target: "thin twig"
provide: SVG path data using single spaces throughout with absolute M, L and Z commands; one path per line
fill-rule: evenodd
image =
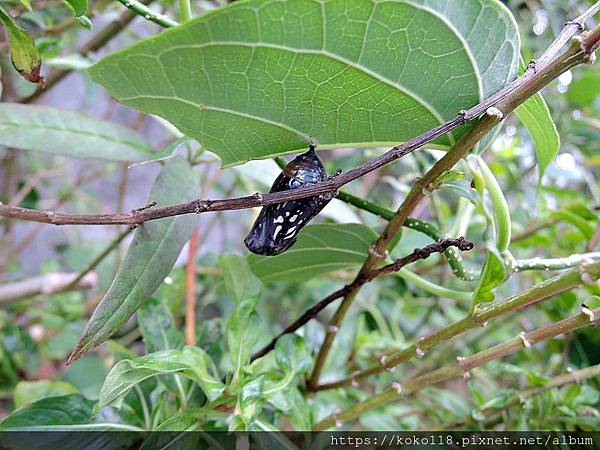
M 598 364 L 551 378 L 542 387 L 532 387 L 519 391 L 506 400 L 501 407 L 490 406 L 479 409 L 479 413 L 483 414 L 487 418 L 500 413 L 518 405 L 523 404 L 524 400 L 541 394 L 549 390 L 573 383 L 580 383 L 585 380 L 592 378 L 600 377 L 600 364 Z M 481 420 L 475 418 L 473 414 L 468 419 L 461 422 L 446 425 L 440 428 L 446 430 L 456 428 L 464 429 L 465 426 L 476 423 Z
M 313 427 L 312 431 L 321 431 L 340 426 L 345 422 L 355 419 L 365 412 L 397 400 L 401 397 L 418 392 L 427 387 L 456 378 L 467 378 L 471 370 L 495 359 L 499 359 L 546 340 L 586 327 L 596 325 L 600 320 L 600 308 L 593 310 L 589 310 L 527 333 L 522 333 L 510 340 L 470 356 L 457 358 L 457 362 L 416 377 L 392 383 L 392 387 L 379 394 L 372 396 L 367 400 L 359 403 L 344 411 L 334 414 L 319 422 Z
M 74 282 L 78 275 L 74 273 L 51 273 L 26 279 L 12 283 L 0 285 L 0 305 L 4 305 L 40 294 L 49 295 L 65 291 L 90 289 L 96 286 L 99 277 L 94 273 L 87 273 L 86 276 L 79 278 L 75 284 Z
M 115 239 L 95 258 L 90 262 L 86 268 L 82 270 L 76 278 L 69 284 L 65 286 L 64 290 L 71 290 L 78 283 L 89 273 L 93 271 L 114 249 L 118 247 L 123 240 L 133 229 L 128 229 L 123 232 Z
M 593 61 L 593 53 L 600 44 L 600 26 L 598 26 L 580 38 L 577 45 L 572 45 L 555 59 L 548 58 L 548 63 L 544 58 L 551 53 L 549 49 L 541 56 L 544 63 L 531 65 L 523 75 L 490 98 L 501 97 L 486 112 L 482 119 L 465 135 L 421 178 L 417 180 L 394 216 L 373 246 L 372 250 L 360 270 L 358 276 L 373 269 L 386 256 L 387 248 L 411 214 L 438 178 L 453 167 L 473 149 L 477 143 L 517 107 L 562 73 L 579 64 Z M 360 287 L 346 295 L 328 325 L 326 334 L 307 384 L 308 389 L 314 389 L 319 383 L 319 378 L 336 335 L 335 331 L 340 327 L 341 323 L 359 291 Z M 568 23 L 565 28 L 572 28 Z M 558 52 L 559 48 L 552 52 Z
M 196 322 L 195 312 L 196 304 L 196 255 L 198 244 L 198 236 L 199 238 L 198 228 L 195 228 L 189 241 L 188 252 L 188 257 L 186 271 L 186 305 L 185 328 L 185 336 L 187 345 L 194 346 L 196 343 L 196 330 L 195 332 Z
M 481 326 L 487 326 L 488 322 L 510 313 L 533 305 L 559 294 L 573 289 L 584 284 L 583 277 L 587 277 L 585 282 L 596 282 L 600 277 L 600 262 L 585 267 L 584 271 L 577 269 L 544 281 L 512 297 L 486 305 L 477 310 L 474 316 L 468 316 L 458 321 L 452 323 L 426 336 L 421 337 L 404 349 L 382 355 L 378 363 L 368 368 L 355 372 L 349 377 L 336 381 L 313 386 L 313 390 L 325 390 L 355 384 L 371 376 L 387 371 L 391 371 L 400 364 L 424 355 L 437 345 L 463 333 Z
M 251 359 L 252 361 L 263 356 L 274 348 L 276 343 L 283 335 L 292 333 L 317 316 L 317 314 L 335 300 L 341 298 L 350 292 L 380 276 L 395 272 L 406 266 L 419 260 L 428 258 L 432 253 L 442 253 L 451 247 L 455 247 L 462 251 L 469 251 L 474 245 L 463 237 L 457 238 L 450 238 L 439 241 L 422 248 L 416 249 L 410 254 L 393 262 L 381 268 L 365 273 L 358 277 L 351 283 L 343 287 L 322 300 L 307 311 L 293 323 L 278 335 L 267 345 L 253 355 Z
M 546 50 L 536 65 L 531 65 L 524 74 L 493 95 L 467 110 L 463 110 L 454 118 L 402 144 L 395 146 L 382 155 L 374 158 L 346 172 L 320 183 L 302 188 L 279 192 L 258 194 L 231 199 L 209 200 L 199 199 L 187 202 L 130 214 L 103 214 L 89 215 L 63 214 L 52 211 L 41 211 L 0 205 L 0 216 L 60 225 L 135 225 L 151 220 L 185 214 L 244 209 L 269 205 L 334 192 L 344 185 L 384 166 L 404 156 L 451 131 L 457 127 L 484 114 L 488 109 L 502 101 L 516 99 L 521 103 L 524 99 L 522 93 L 534 87 L 532 95 L 553 79 L 544 62 L 555 56 L 559 49 Z M 582 38 L 580 58 L 575 58 L 565 70 L 583 61 L 584 56 L 589 57 L 596 49 L 600 38 L 591 32 Z M 586 12 L 576 20 L 567 24 L 559 37 L 563 39 L 569 34 L 569 39 L 576 34 L 571 23 L 579 23 L 585 18 L 589 17 L 590 13 Z M 511 101 L 505 103 L 506 112 L 510 111 L 507 107 Z M 599 2 L 592 9 L 600 6 Z

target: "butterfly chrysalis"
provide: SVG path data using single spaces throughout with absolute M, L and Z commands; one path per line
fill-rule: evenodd
M 288 201 L 283 203 L 264 206 L 244 242 L 246 246 L 251 252 L 262 255 L 272 256 L 277 255 L 289 249 L 296 241 L 296 237 L 300 230 L 328 204 L 334 196 L 330 194 L 323 194 L 317 196 Z M 327 173 L 315 151 L 315 146 L 311 144 L 308 151 L 298 156 L 286 166 L 271 187 L 270 192 L 277 192 L 300 188 L 322 182 L 327 179 Z

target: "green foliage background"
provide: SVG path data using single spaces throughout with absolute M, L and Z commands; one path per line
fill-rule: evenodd
M 145 199 L 163 206 L 203 196 L 223 198 L 266 192 L 279 169 L 270 158 L 304 150 L 310 138 L 316 138 L 328 172 L 346 170 L 452 117 L 503 87 L 519 73 L 519 63 L 541 53 L 564 24 L 592 2 L 574 1 L 419 0 L 384 2 L 369 0 L 245 0 L 226 6 L 216 2 L 192 3 L 196 19 L 165 31 L 142 21 L 134 22 L 99 55 L 77 52 L 78 39 L 88 39 L 109 17 L 124 10 L 118 3 L 73 1 L 43 7 L 4 0 L 0 4 L 33 36 L 44 64 L 72 72 L 83 85 L 83 108 L 68 110 L 61 99 L 46 94 L 34 103 L 19 102 L 35 91 L 9 65 L 16 46 L 0 45 L 1 68 L 0 141 L 2 200 L 6 204 L 27 185 L 17 205 L 33 209 L 56 208 L 86 213 L 143 206 Z M 94 430 L 307 430 L 326 417 L 364 401 L 398 381 L 426 373 L 534 329 L 598 305 L 598 284 L 587 284 L 443 342 L 391 372 L 378 373 L 357 385 L 309 393 L 305 385 L 335 307 L 328 308 L 297 332 L 282 337 L 270 354 L 251 363 L 250 357 L 316 302 L 352 280 L 375 240 L 416 179 L 473 126 L 467 123 L 427 147 L 353 183 L 302 233 L 293 249 L 272 259 L 248 254 L 241 244 L 256 212 L 238 211 L 163 219 L 138 227 L 94 268 L 100 281 L 92 290 L 43 294 L 0 304 L 0 430 L 70 427 Z M 467 315 L 475 305 L 508 298 L 549 278 L 551 272 L 598 260 L 600 78 L 597 66 L 576 67 L 526 103 L 468 157 L 439 180 L 389 249 L 392 260 L 443 237 L 464 235 L 477 245 L 471 253 L 435 255 L 363 287 L 338 333 L 321 380 L 335 381 L 377 364 L 384 353 L 399 350 Z M 373 430 L 496 429 L 600 430 L 599 377 L 537 392 L 558 376 L 598 364 L 599 330 L 591 327 L 539 344 L 473 370 L 470 377 L 420 389 L 414 394 L 363 413 L 341 429 Z M 36 256 L 22 224 L 4 218 L 0 230 L 0 283 L 6 284 L 42 273 L 81 272 L 115 239 L 114 230 L 84 234 L 80 228 L 66 228 L 51 254 Z M 196 304 L 195 343 L 186 345 L 186 264 L 179 255 L 197 226 L 200 236 L 193 277 Z M 69 180 L 79 173 L 99 173 L 101 189 Z M 124 172 L 144 174 L 128 186 Z M 176 10 L 169 2 L 155 2 L 169 14 Z M 371 211 L 350 206 L 369 200 Z M 94 102 L 102 100 L 111 114 L 104 114 Z M 74 348 L 77 361 L 64 365 Z M 64 199 L 49 207 L 48 199 Z

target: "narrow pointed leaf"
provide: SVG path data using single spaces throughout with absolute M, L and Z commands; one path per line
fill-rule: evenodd
M 69 361 L 73 361 L 103 342 L 119 329 L 152 294 L 160 285 L 165 276 L 170 272 L 182 248 L 189 238 L 198 218 L 190 214 L 147 222 L 137 228 L 124 260 L 108 291 L 93 313 Z M 197 193 L 197 179 L 195 171 L 185 160 L 179 157 L 173 157 L 163 167 L 155 182 L 148 202 L 155 201 L 162 206 L 193 199 Z
M 225 166 L 305 149 L 311 137 L 319 142 L 320 148 L 389 146 L 404 141 L 455 116 L 459 110 L 473 105 L 502 87 L 516 75 L 520 43 L 517 27 L 509 11 L 496 0 L 328 0 L 297 0 L 291 1 L 249 0 L 213 10 L 195 19 L 108 56 L 89 69 L 90 76 L 120 102 L 148 113 L 159 115 L 221 157 Z M 451 145 L 473 125 L 468 124 L 438 139 L 434 144 L 445 149 Z
M 541 180 L 547 168 L 557 155 L 560 148 L 560 138 L 548 107 L 543 97 L 538 93 L 530 98 L 515 110 L 517 116 L 521 122 L 527 129 L 533 142 L 538 166 L 538 180 Z
M 76 112 L 43 106 L 2 103 L 0 107 L 0 145 L 28 150 L 40 151 L 78 158 L 92 158 L 121 161 L 137 161 L 151 159 L 153 152 L 151 146 L 138 134 L 131 129 Z

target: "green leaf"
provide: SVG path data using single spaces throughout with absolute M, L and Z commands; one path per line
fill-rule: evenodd
M 477 287 L 473 293 L 472 302 L 472 309 L 482 302 L 490 302 L 495 300 L 495 295 L 493 290 L 501 284 L 506 279 L 506 269 L 501 255 L 494 249 L 488 249 L 486 259 L 482 268 L 480 278 Z
M 30 11 L 32 11 L 31 3 L 30 0 L 20 0 L 21 3 Z
M 50 426 L 62 426 L 86 424 L 91 420 L 92 412 L 93 402 L 78 394 L 71 394 L 57 397 L 51 397 L 39 400 L 14 412 L 0 423 L 0 430 L 4 431 L 8 430 L 27 429 L 44 429 Z
M 198 218 L 190 214 L 147 222 L 137 228 L 126 255 L 108 291 L 96 308 L 71 356 L 70 361 L 78 358 L 107 339 L 123 325 L 160 285 L 171 270 L 184 245 L 189 240 Z M 182 157 L 174 157 L 165 163 L 156 179 L 148 202 L 155 201 L 160 205 L 168 205 L 192 199 L 197 195 L 197 176 L 192 167 Z
M 572 225 L 578 229 L 585 237 L 588 240 L 592 239 L 595 229 L 582 215 L 570 210 L 564 209 L 552 212 L 549 217 L 552 219 L 558 219 L 566 222 Z
M 242 302 L 236 309 L 231 316 L 227 325 L 227 342 L 234 373 L 234 381 L 238 378 L 243 367 L 247 364 L 253 348 L 261 335 L 262 331 L 259 317 L 254 308 L 256 303 L 251 300 Z
M 543 97 L 539 93 L 531 97 L 516 109 L 517 116 L 521 122 L 527 129 L 532 139 L 535 150 L 538 166 L 538 182 L 540 182 L 547 168 L 557 155 L 560 148 L 560 137 L 553 121 L 547 105 Z
M 225 166 L 305 149 L 310 138 L 317 139 L 321 148 L 390 146 L 409 139 L 455 116 L 459 110 L 473 105 L 502 87 L 516 75 L 520 43 L 517 27 L 508 10 L 495 0 L 398 0 L 382 2 L 374 0 L 301 0 L 284 2 L 269 0 L 250 0 L 215 9 L 195 19 L 108 56 L 89 69 L 90 76 L 121 103 L 164 118 L 220 156 Z M 448 148 L 473 125 L 468 124 L 438 139 L 433 145 Z
M 92 409 L 95 403 L 78 394 L 70 394 L 62 396 L 44 398 L 15 411 L 0 423 L 0 431 L 23 431 L 27 430 L 46 431 L 70 430 L 75 431 L 98 431 L 119 430 L 142 431 L 136 427 L 115 423 L 106 423 L 103 417 L 92 418 L 93 414 Z M 79 443 L 78 447 L 73 446 L 73 442 L 65 442 L 66 435 L 61 434 L 61 448 L 95 448 L 86 446 L 82 437 L 78 438 Z M 13 448 L 31 448 L 33 442 L 30 435 L 21 435 L 29 444 L 25 446 L 21 445 Z M 86 439 L 96 439 L 98 435 L 94 436 L 86 436 Z M 52 447 L 48 441 L 46 436 L 46 448 Z M 7 436 L 3 436 L 3 444 L 7 444 L 4 439 Z M 15 440 L 20 438 L 16 435 Z
M 74 15 L 77 17 L 81 16 L 85 14 L 88 8 L 88 1 L 86 0 L 65 0 L 65 2 L 69 8 L 73 11 Z
M 138 325 L 142 334 L 146 347 L 147 353 L 152 353 L 160 350 L 181 349 L 184 345 L 184 338 L 180 331 L 175 327 L 174 320 L 171 312 L 164 301 L 151 298 L 140 307 L 137 314 Z
M 58 381 L 41 380 L 32 382 L 22 381 L 17 384 L 13 393 L 13 397 L 15 408 L 20 408 L 27 404 L 46 398 L 51 397 L 61 396 L 69 394 L 74 394 L 78 392 L 76 387 L 69 383 Z
M 199 348 L 187 346 L 180 350 L 167 350 L 154 353 L 132 360 L 121 360 L 111 370 L 107 376 L 101 390 L 97 408 L 102 408 L 110 404 L 120 407 L 122 400 L 130 389 L 144 380 L 155 376 L 167 374 L 180 374 L 196 381 L 208 399 L 212 401 L 219 397 L 225 388 L 218 378 L 209 372 L 212 368 L 212 362 L 207 354 Z
M 377 237 L 375 231 L 368 227 L 358 224 L 320 224 L 307 226 L 299 235 L 298 242 L 288 251 L 278 256 L 268 257 L 251 254 L 247 258 L 252 270 L 263 282 L 284 281 L 306 281 L 317 276 L 336 271 L 355 267 L 363 263 L 368 253 L 369 247 Z
M 600 96 L 600 72 L 596 69 L 587 69 L 582 72 L 579 78 L 573 81 L 570 85 L 566 94 L 569 102 L 579 108 L 592 107 L 597 97 Z
M 285 372 L 291 372 L 295 374 L 304 373 L 311 367 L 312 359 L 307 349 L 303 338 L 295 334 L 286 334 L 277 341 L 275 348 L 275 355 L 276 361 L 280 368 Z
M 6 29 L 8 41 L 10 48 L 10 54 L 12 63 L 15 68 L 24 78 L 33 83 L 42 83 L 43 79 L 40 74 L 41 64 L 41 59 L 33 39 L 24 29 L 20 27 L 8 13 L 0 6 L 0 20 Z
M 121 161 L 137 161 L 150 158 L 153 150 L 143 138 L 131 129 L 76 112 L 36 105 L 26 105 L 3 103 L 0 106 L 0 145 L 28 150 L 40 151 L 78 158 L 92 158 Z
M 219 265 L 223 274 L 224 282 L 227 289 L 238 303 L 248 300 L 256 301 L 260 296 L 262 292 L 262 285 L 260 280 L 252 272 L 246 259 L 238 255 L 226 254 L 219 257 Z

